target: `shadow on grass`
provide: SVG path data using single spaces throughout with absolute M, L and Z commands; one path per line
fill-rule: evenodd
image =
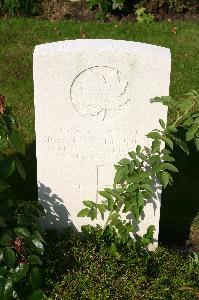
M 192 224 L 199 211 L 199 153 L 196 149 L 194 144 L 190 142 L 189 147 L 190 153 L 188 157 L 180 148 L 175 148 L 173 152 L 173 156 L 176 160 L 175 164 L 180 171 L 173 176 L 174 180 L 173 184 L 164 190 L 162 194 L 162 202 L 160 220 L 160 227 L 159 240 L 161 244 L 173 245 L 180 246 L 184 246 L 189 238 L 190 230 Z

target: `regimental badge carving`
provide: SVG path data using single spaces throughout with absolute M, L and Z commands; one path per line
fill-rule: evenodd
M 129 104 L 131 101 L 129 89 L 129 83 L 124 74 L 120 71 L 118 69 L 107 66 L 94 66 L 82 71 L 73 81 L 70 88 L 70 98 L 73 106 L 78 113 L 83 117 L 91 118 L 95 118 L 102 121 L 111 119 L 117 116 L 121 112 L 129 108 Z

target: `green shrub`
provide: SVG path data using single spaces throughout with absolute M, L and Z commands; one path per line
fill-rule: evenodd
M 157 178 L 163 188 L 173 183 L 173 173 L 179 172 L 175 165 L 175 160 L 172 154 L 174 144 L 181 148 L 189 156 L 189 150 L 187 142 L 193 140 L 198 151 L 199 151 L 199 111 L 193 112 L 193 108 L 199 108 L 199 94 L 195 91 L 191 91 L 184 96 L 180 103 L 172 99 L 169 96 L 157 97 L 151 100 L 151 102 L 159 102 L 176 112 L 176 114 L 172 124 L 166 125 L 163 119 L 159 119 L 160 129 L 154 129 L 145 136 L 152 140 L 151 147 L 142 147 L 138 144 L 135 150 L 128 153 L 128 158 L 124 158 L 115 164 L 115 174 L 113 186 L 98 192 L 102 198 L 101 202 L 96 202 L 89 200 L 82 201 L 85 207 L 78 213 L 78 217 L 88 217 L 93 221 L 99 218 L 103 219 L 105 213 L 105 219 L 102 232 L 102 235 L 106 236 L 111 242 L 111 250 L 117 254 L 117 246 L 127 244 L 140 248 L 144 252 L 153 241 L 154 226 L 150 225 L 147 229 L 146 233 L 141 237 L 131 238 L 137 235 L 135 225 L 139 220 L 146 204 L 155 194 L 153 187 L 157 186 Z M 186 133 L 184 140 L 178 137 L 178 133 L 179 127 L 184 129 Z M 82 231 L 88 233 L 92 232 L 93 228 L 91 225 L 82 226 Z M 165 144 L 168 149 L 164 148 Z
M 38 13 L 38 7 L 39 1 L 37 0 L 1 0 L 0 9 L 0 14 L 2 15 L 6 15 L 10 17 L 21 15 L 34 15 Z
M 32 202 L 25 200 L 17 199 L 9 184 L 10 177 L 17 175 L 16 170 L 23 180 L 26 174 L 20 159 L 20 156 L 25 154 L 25 146 L 17 125 L 9 107 L 4 107 L 4 97 L 0 94 L 0 300 L 7 300 L 15 298 L 20 299 L 43 299 L 43 293 L 40 289 L 41 279 L 41 268 L 42 262 L 40 258 L 44 251 L 43 240 L 39 231 L 38 218 L 41 214 L 41 208 L 36 201 Z

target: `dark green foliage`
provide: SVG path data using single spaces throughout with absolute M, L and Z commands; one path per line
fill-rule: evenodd
M 39 1 L 37 0 L 0 0 L 0 15 L 6 15 L 10 17 L 22 15 L 26 15 L 28 16 L 38 14 L 38 7 Z
M 47 245 L 45 252 L 45 267 L 46 289 L 49 299 L 76 300 L 90 300 L 119 299 L 123 300 L 128 299 L 144 299 L 148 300 L 161 299 L 183 299 L 196 300 L 199 282 L 199 269 L 195 267 L 191 270 L 189 268 L 191 262 L 188 254 L 181 252 L 169 250 L 160 247 L 153 253 L 146 257 L 143 252 L 138 252 L 134 247 L 124 246 L 118 248 L 118 256 L 113 255 L 108 241 L 101 236 L 101 230 L 97 227 L 89 237 L 81 237 L 75 234 L 68 232 L 58 238 L 57 233 L 49 232 L 46 237 Z
M 41 272 L 40 267 L 42 263 L 39 256 L 43 254 L 44 249 L 43 244 L 43 240 L 39 232 L 38 219 L 42 212 L 41 207 L 35 202 L 24 201 L 16 198 L 9 183 L 9 178 L 13 175 L 17 176 L 17 172 L 25 180 L 26 174 L 19 156 L 25 154 L 25 148 L 23 139 L 9 107 L 4 107 L 4 97 L 0 95 L 0 138 L 1 142 L 0 157 L 0 300 L 8 300 L 14 298 L 27 300 L 29 296 L 33 293 L 30 299 L 42 299 L 40 288 L 41 278 Z M 40 297 L 35 298 L 35 292 L 39 293 Z
M 195 13 L 199 13 L 199 5 L 197 0 L 138 0 L 132 0 L 134 1 L 128 0 L 88 0 L 90 10 L 97 7 L 101 15 L 105 15 L 109 13 L 116 13 L 120 12 L 120 14 L 125 14 L 135 12 L 136 18 L 138 22 L 151 22 L 154 18 L 153 14 L 157 16 L 161 14 L 164 15 L 179 14 L 183 14 L 187 12 Z

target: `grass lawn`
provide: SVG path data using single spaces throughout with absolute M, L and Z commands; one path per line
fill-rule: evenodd
M 27 153 L 25 161 L 28 173 L 28 177 L 25 187 L 23 182 L 17 182 L 16 187 L 16 192 L 30 198 L 36 197 L 36 170 L 35 147 L 34 117 L 33 94 L 32 63 L 32 56 L 35 45 L 43 43 L 61 40 L 81 38 L 84 36 L 87 38 L 110 38 L 137 41 L 154 44 L 170 48 L 172 56 L 172 68 L 170 94 L 178 99 L 185 93 L 190 90 L 199 88 L 199 62 L 198 58 L 199 48 L 199 32 L 197 23 L 188 23 L 184 22 L 172 23 L 137 24 L 127 23 L 122 24 L 106 23 L 84 23 L 69 21 L 51 21 L 23 18 L 0 20 L 0 93 L 5 95 L 8 104 L 12 106 L 15 114 L 22 128 L 26 143 Z M 176 158 L 181 174 L 176 176 L 175 184 L 163 193 L 160 229 L 160 240 L 164 242 L 166 240 L 176 241 L 176 236 L 180 239 L 186 239 L 189 232 L 189 228 L 197 214 L 199 206 L 199 166 L 197 153 L 193 149 L 189 157 L 185 157 L 181 152 L 175 151 L 174 155 Z M 193 227 L 196 233 L 198 227 L 196 222 Z M 171 31 L 176 26 L 176 34 Z M 169 119 L 172 119 L 172 112 L 170 112 Z

